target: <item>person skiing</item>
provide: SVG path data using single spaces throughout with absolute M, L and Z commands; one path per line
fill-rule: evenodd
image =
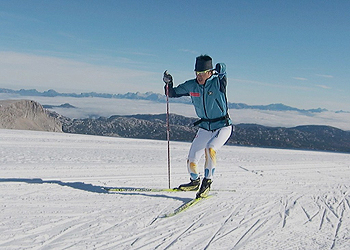
M 232 122 L 229 116 L 228 109 L 226 91 L 227 82 L 226 71 L 226 65 L 223 63 L 217 63 L 215 69 L 213 69 L 211 56 L 206 55 L 199 55 L 196 59 L 194 72 L 195 71 L 196 78 L 187 81 L 175 87 L 173 85 L 173 76 L 166 70 L 163 75 L 163 80 L 165 83 L 165 91 L 168 86 L 168 96 L 174 98 L 184 96 L 190 96 L 197 115 L 200 119 L 193 124 L 199 128 L 190 148 L 187 160 L 187 168 L 190 175 L 190 182 L 179 186 L 178 189 L 185 191 L 198 191 L 195 198 L 202 198 L 207 196 L 211 186 L 214 173 L 216 166 L 216 152 L 224 145 L 231 135 L 232 131 Z M 203 155 L 205 155 L 204 178 L 201 183 L 197 164 Z

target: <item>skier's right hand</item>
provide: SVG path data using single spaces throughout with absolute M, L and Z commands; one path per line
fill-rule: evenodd
M 169 74 L 167 70 L 166 70 L 163 75 L 163 81 L 167 84 L 173 84 L 173 79 L 171 75 L 172 74 Z

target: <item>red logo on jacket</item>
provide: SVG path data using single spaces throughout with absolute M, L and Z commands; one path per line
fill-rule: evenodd
M 196 97 L 200 97 L 200 93 L 190 92 L 190 96 Z

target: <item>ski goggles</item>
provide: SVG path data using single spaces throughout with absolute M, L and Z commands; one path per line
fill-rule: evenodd
M 196 75 L 199 75 L 207 73 L 213 70 L 211 69 L 203 71 L 195 71 Z

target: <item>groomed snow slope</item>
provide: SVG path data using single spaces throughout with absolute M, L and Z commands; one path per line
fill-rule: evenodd
M 215 249 L 350 249 L 350 155 L 324 152 L 300 151 L 225 146 L 218 153 L 218 165 L 212 191 L 212 197 L 173 217 L 160 218 L 164 213 L 169 212 L 195 196 L 194 192 L 160 193 L 141 193 L 135 192 L 106 194 L 101 187 L 135 187 L 166 188 L 168 184 L 166 150 L 166 142 L 42 132 L 7 130 L 0 130 L 0 249 Z M 172 187 L 188 181 L 185 164 L 189 143 L 171 142 L 172 167 L 171 179 Z

